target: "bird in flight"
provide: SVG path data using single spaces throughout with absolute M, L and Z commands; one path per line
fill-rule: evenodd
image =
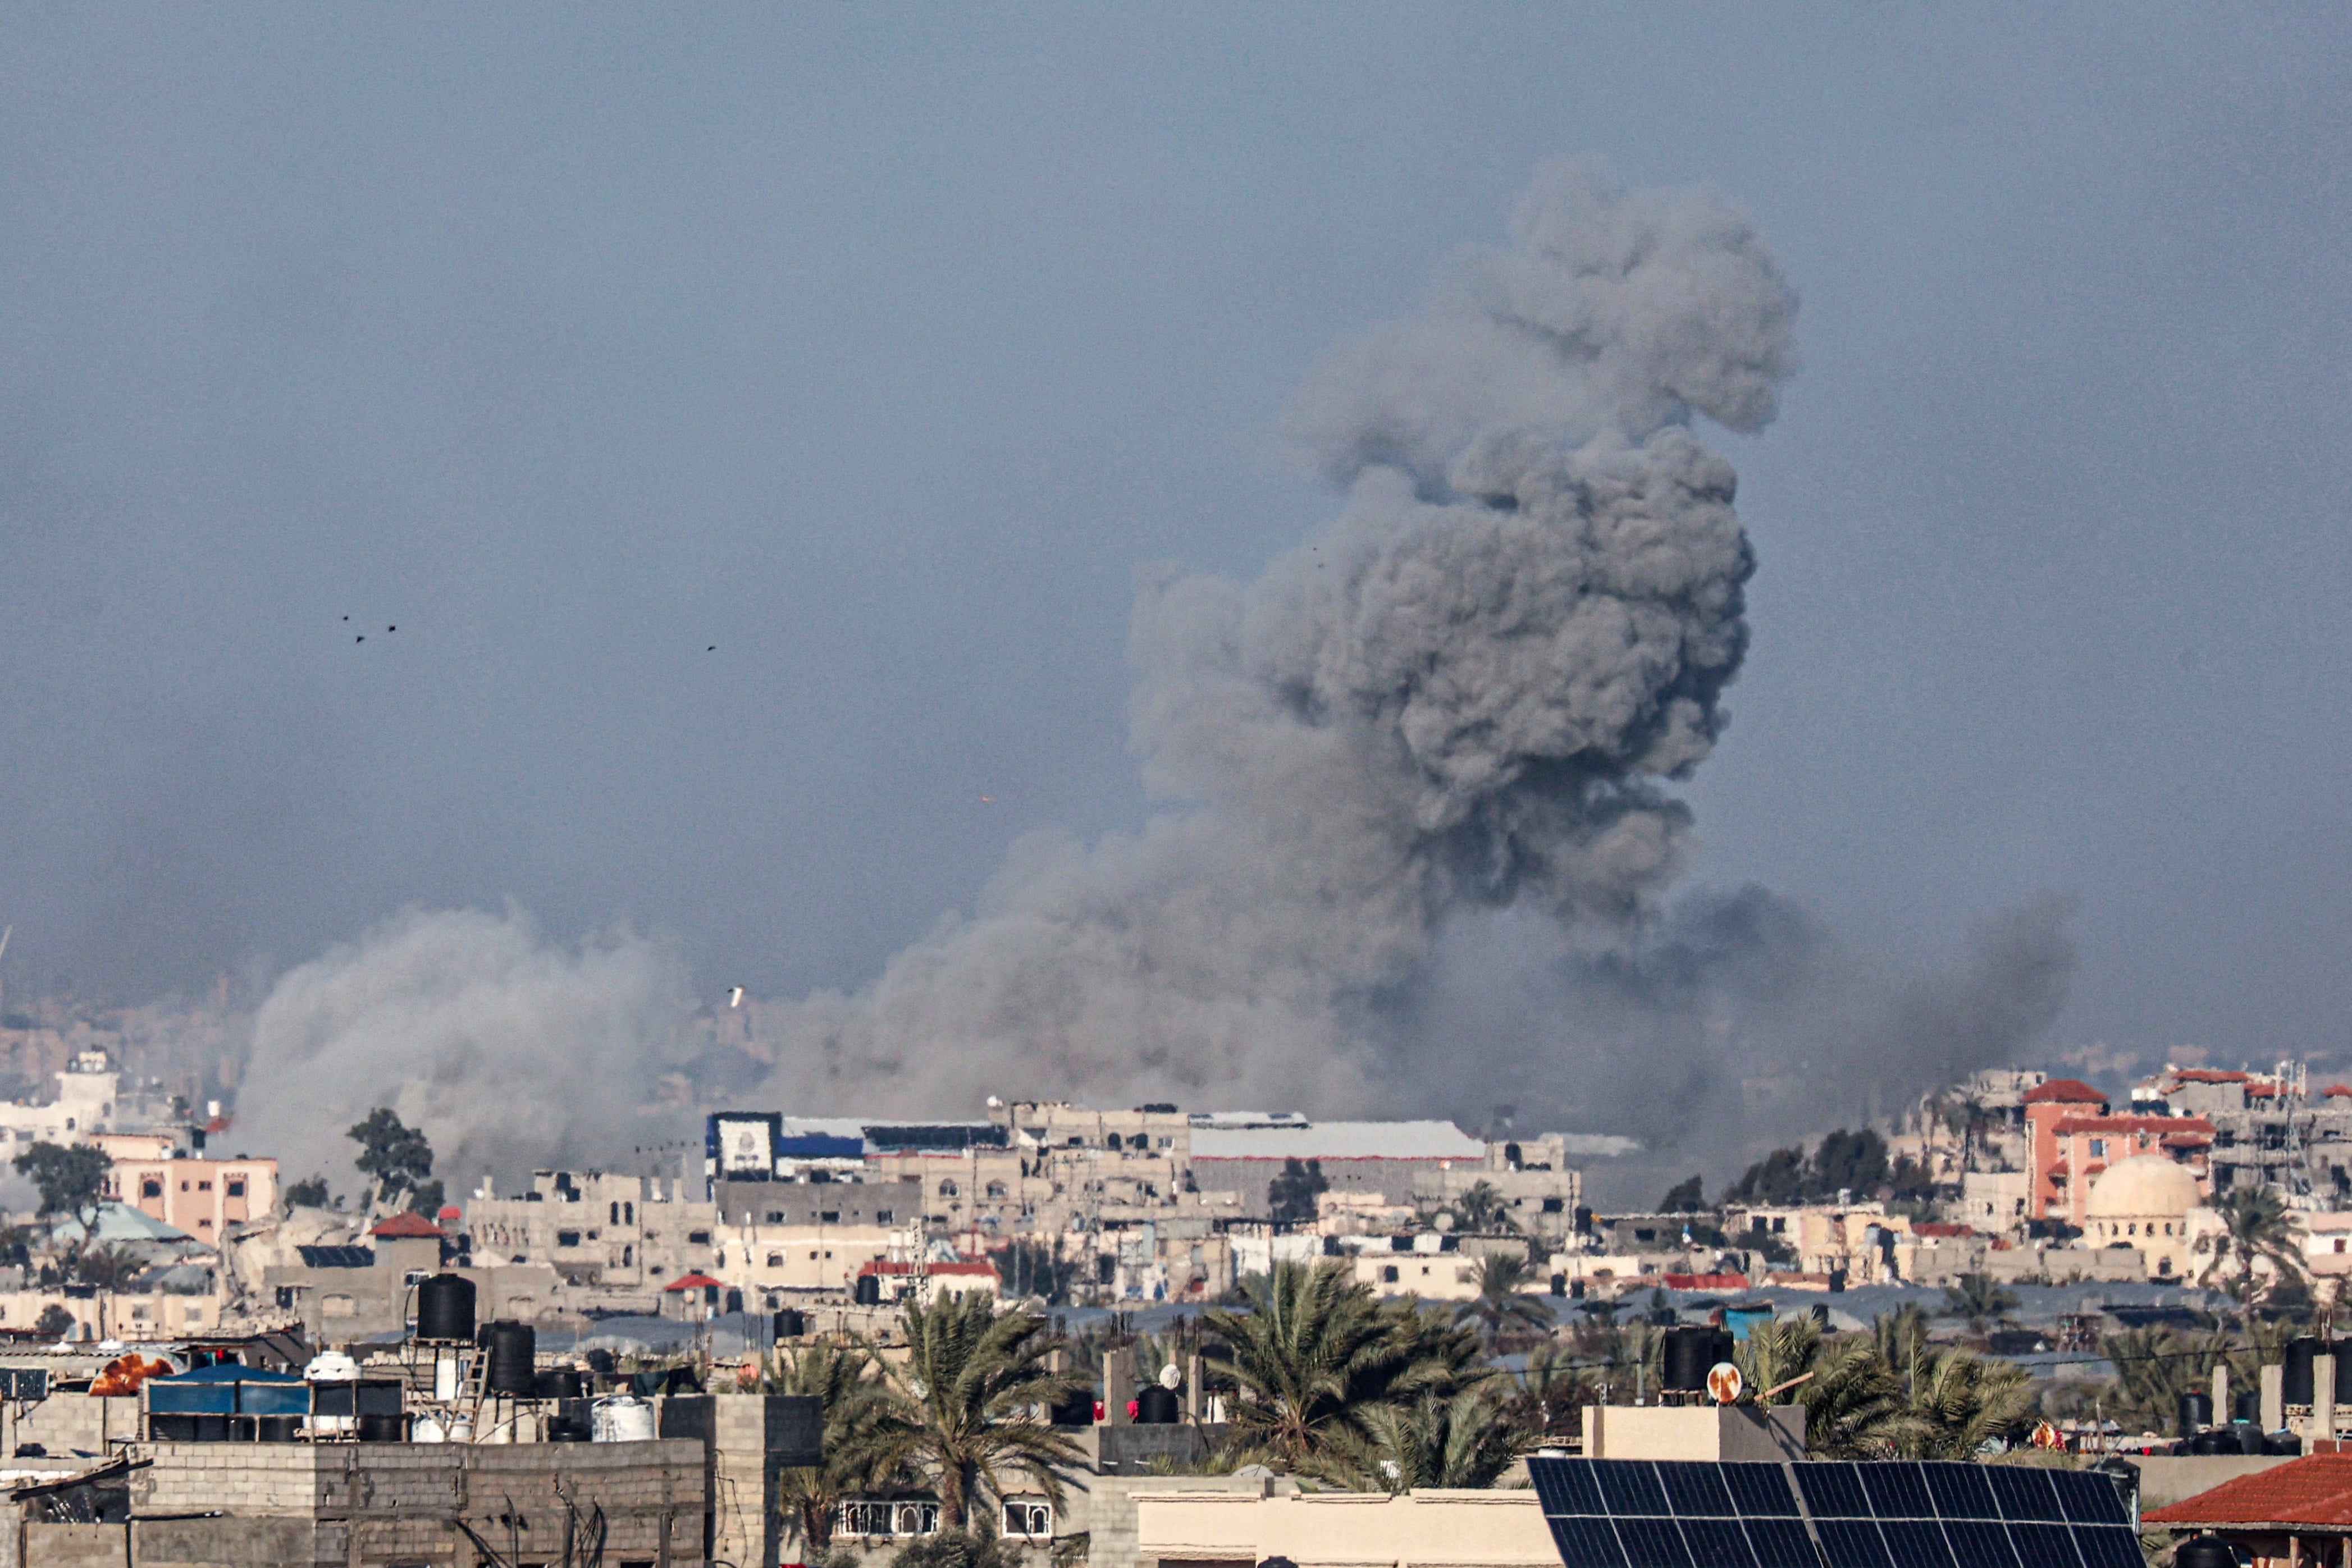
M 716 644 L 706 647 L 706 652 L 709 652 L 716 651 Z
M 355 635 L 355 643 L 363 643 L 365 639 L 364 634 Z

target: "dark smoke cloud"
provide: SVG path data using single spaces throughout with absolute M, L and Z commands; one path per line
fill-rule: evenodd
M 1370 332 L 1309 376 L 1285 421 L 1288 435 L 1349 495 L 1339 516 L 1251 583 L 1171 574 L 1147 586 L 1135 612 L 1133 735 L 1149 784 L 1169 805 L 1138 833 L 1086 844 L 1047 835 L 1021 845 L 970 920 L 954 920 L 895 959 L 867 992 L 814 998 L 788 1024 L 774 1095 L 789 1103 L 966 1108 L 984 1092 L 1364 1107 L 1394 1095 L 1393 1065 L 1359 1039 L 1351 1011 L 1416 971 L 1448 918 L 1479 908 L 1527 908 L 1554 922 L 1624 923 L 1647 912 L 1685 854 L 1689 813 L 1664 789 L 1706 757 L 1724 722 L 1718 700 L 1745 651 L 1742 592 L 1753 559 L 1732 506 L 1736 476 L 1685 427 L 1696 413 L 1748 430 L 1770 418 L 1774 384 L 1792 369 L 1795 298 L 1747 215 L 1711 191 L 1622 193 L 1587 160 L 1543 168 L 1514 215 L 1508 246 L 1466 253 L 1451 266 L 1423 316 Z

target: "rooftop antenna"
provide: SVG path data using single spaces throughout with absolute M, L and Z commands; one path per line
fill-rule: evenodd
M 4 957 L 8 940 L 13 932 L 13 922 L 4 928 L 0 928 L 0 957 Z M 0 977 L 0 1000 L 5 1000 L 5 977 Z

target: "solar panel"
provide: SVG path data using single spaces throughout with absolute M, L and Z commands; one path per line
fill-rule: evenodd
M 1631 1568 L 1695 1568 L 1684 1540 L 1673 1519 L 1661 1516 L 1617 1516 L 1614 1521 Z
M 1627 1568 L 1627 1558 L 1610 1521 L 1605 1518 L 1554 1517 L 1548 1520 L 1565 1568 Z
M 1759 1568 L 1820 1568 L 1820 1556 L 1801 1520 L 1791 1518 L 1749 1518 L 1746 1522 L 1746 1529 Z M 1871 1568 L 1885 1568 L 1880 1563 Z
M 1739 1512 L 1745 1519 L 1796 1519 L 1800 1517 L 1796 1500 L 1790 1490 L 1786 1471 L 1777 1463 L 1727 1463 L 1718 1467 Z
M 1680 1518 L 1727 1518 L 1735 1513 L 1732 1499 L 1719 1465 L 1709 1463 L 1659 1461 L 1656 1468 L 1667 1499 L 1669 1511 Z M 1781 1490 L 1786 1492 L 1785 1479 Z
M 1870 1501 L 1872 1513 L 1883 1521 L 1895 1519 L 1934 1519 L 1937 1515 L 1925 1486 L 1921 1465 L 1905 1462 L 1879 1462 L 1856 1467 Z
M 2124 1501 L 2114 1484 L 2099 1473 L 2022 1467 L 1909 1461 L 1717 1464 L 1538 1458 L 1529 1469 L 1565 1568 L 2143 1568 Z
M 1842 1462 L 1815 1462 L 1795 1466 L 1795 1475 L 1808 1511 L 1815 1518 L 1868 1519 L 1874 1516 L 1859 1479 L 1859 1466 Z
M 2000 1518 L 1985 1468 L 1971 1464 L 1931 1463 L 1921 1465 L 1922 1475 L 1938 1516 L 1947 1520 L 1985 1520 Z
M 2105 1476 L 2095 1472 L 2054 1470 L 2048 1473 L 2058 1492 L 2063 1512 L 2069 1522 L 2079 1524 L 2106 1524 L 2128 1526 L 2129 1522 L 2117 1486 Z
M 2078 1526 L 2072 1530 L 2075 1545 L 2086 1568 L 2144 1568 L 2144 1563 L 2135 1536 L 2127 1526 Z
M 1601 1459 L 1591 1461 L 1609 1513 L 1614 1516 L 1662 1516 L 1669 1512 L 1654 1466 L 1649 1461 Z
M 2011 1521 L 2063 1521 L 2065 1518 L 2048 1470 L 2034 1466 L 1987 1466 L 1986 1473 L 2001 1516 Z
M 1955 1559 L 1940 1525 L 1931 1520 L 1883 1520 L 1880 1526 L 1896 1568 L 1956 1568 Z
M 1877 1523 L 1869 1520 L 1825 1520 L 1817 1518 L 1816 1521 L 1822 1554 L 1831 1568 L 1893 1568 L 1893 1562 Z
M 2025 1568 L 2083 1568 L 2070 1531 L 2064 1525 L 2042 1523 L 2016 1523 L 2010 1526 L 2011 1543 Z
M 1684 1518 L 1678 1521 L 1693 1562 L 1702 1568 L 1756 1568 L 1756 1557 L 1742 1524 L 1734 1518 Z

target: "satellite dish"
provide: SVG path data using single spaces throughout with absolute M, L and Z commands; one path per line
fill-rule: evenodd
M 1727 1361 L 1717 1363 L 1709 1371 L 1706 1377 L 1707 1391 L 1718 1405 L 1727 1406 L 1736 1403 L 1743 1390 L 1744 1381 L 1736 1364 Z
M 928 1399 L 929 1390 L 927 1383 L 919 1377 L 910 1378 L 908 1385 L 910 1394 L 919 1401 Z
M 1178 1391 L 1182 1382 L 1182 1375 L 1178 1366 L 1172 1362 L 1163 1367 L 1158 1375 L 1157 1381 L 1161 1387 L 1171 1392 Z

